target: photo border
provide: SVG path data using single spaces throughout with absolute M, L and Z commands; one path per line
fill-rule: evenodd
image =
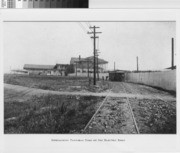
M 58 152 L 60 151 L 65 152 L 70 152 L 75 150 L 78 152 L 105 152 L 103 153 L 126 151 L 131 152 L 154 152 L 152 151 L 161 152 L 175 152 L 180 151 L 180 145 L 179 147 L 180 137 L 180 124 L 179 126 L 180 121 L 179 114 L 180 106 L 178 103 L 179 99 L 179 95 L 177 94 L 177 134 L 142 134 L 138 135 L 124 134 L 80 134 L 76 135 L 72 134 L 4 134 L 3 123 L 4 119 L 3 114 L 4 110 L 3 99 L 4 95 L 3 94 L 4 89 L 3 88 L 3 25 L 4 22 L 14 22 L 12 21 L 21 22 L 23 21 L 30 22 L 34 21 L 39 22 L 57 22 L 84 21 L 93 22 L 104 21 L 113 22 L 118 21 L 127 22 L 158 21 L 176 21 L 176 51 L 177 55 L 176 59 L 176 66 L 179 65 L 180 33 L 180 9 L 132 9 L 77 9 L 69 10 L 65 9 L 61 10 L 17 10 L 0 10 L 0 34 L 0 45 L 1 49 L 0 53 L 1 63 L 0 75 L 1 79 L 0 85 L 1 99 L 0 114 L 1 118 L 0 121 L 1 135 L 0 135 L 3 146 L 3 152 L 47 152 Z M 122 140 L 123 141 L 115 142 L 112 141 L 108 142 L 80 142 L 52 141 L 55 140 L 62 140 L 64 139 L 92 139 L 107 139 L 111 140 L 116 139 Z M 177 93 L 179 89 L 179 67 L 177 66 Z

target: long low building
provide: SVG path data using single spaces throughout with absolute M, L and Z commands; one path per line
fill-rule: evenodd
M 29 74 L 44 75 L 59 75 L 63 76 L 67 75 L 68 72 L 69 74 L 68 70 L 70 66 L 71 65 L 66 64 L 62 64 L 50 65 L 41 65 L 29 64 L 25 64 L 23 68 L 23 69 L 28 71 Z

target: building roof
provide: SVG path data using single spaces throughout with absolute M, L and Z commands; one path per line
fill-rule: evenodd
M 89 56 L 91 57 L 83 58 L 79 58 L 81 59 L 74 57 L 72 57 L 70 63 L 70 64 L 74 64 L 76 62 L 88 62 L 88 61 L 93 63 L 94 61 L 94 56 Z M 105 59 L 98 58 L 98 63 L 101 64 L 106 64 L 109 62 L 104 60 Z M 97 60 L 97 57 L 96 58 Z
M 98 58 L 98 63 L 101 64 L 107 64 L 109 62 L 104 60 L 105 59 Z M 89 60 L 93 62 L 94 60 L 94 56 L 91 56 L 84 59 L 87 60 L 85 61 Z M 97 57 L 96 58 L 97 60 Z
M 54 65 L 41 65 L 29 64 L 25 64 L 23 68 L 23 69 L 30 70 L 53 70 L 54 69 Z
M 58 66 L 62 66 L 66 67 L 70 65 L 68 64 L 56 64 L 54 67 L 56 70 Z

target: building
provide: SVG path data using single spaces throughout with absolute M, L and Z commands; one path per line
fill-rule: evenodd
M 69 70 L 71 69 L 69 64 L 64 64 L 48 65 L 41 65 L 29 64 L 25 64 L 23 68 L 24 70 L 29 71 L 27 72 L 31 75 L 56 75 L 65 76 L 69 74 L 67 73 L 73 73 Z
M 76 72 L 81 73 L 88 73 L 88 69 L 90 73 L 93 73 L 94 67 L 94 57 L 92 56 L 85 58 L 81 58 L 79 55 L 79 58 L 74 57 L 72 59 L 71 57 L 70 65 L 71 63 L 74 67 L 75 71 L 76 74 Z M 96 59 L 96 72 L 103 73 L 107 70 L 107 66 L 108 62 L 103 59 L 97 58 Z
M 68 70 L 68 69 L 70 65 L 68 64 L 56 64 L 54 67 L 55 70 L 57 71 L 62 75 L 60 76 L 65 76 L 69 73 Z
M 88 8 L 88 0 L 3 0 L 2 3 L 2 8 Z
M 25 64 L 23 68 L 23 69 L 28 71 L 31 76 L 31 74 L 38 75 L 49 75 L 54 74 L 54 65 L 41 65 L 29 64 Z

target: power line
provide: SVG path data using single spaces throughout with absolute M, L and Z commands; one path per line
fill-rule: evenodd
M 78 22 L 79 25 L 83 32 L 85 32 L 86 35 L 88 33 L 88 29 L 87 31 L 86 29 L 81 22 Z M 92 42 L 91 36 L 90 38 L 91 42 Z
M 85 27 L 83 26 L 81 22 L 78 22 L 78 24 L 79 24 L 81 29 L 86 33 L 87 33 L 87 31 Z

